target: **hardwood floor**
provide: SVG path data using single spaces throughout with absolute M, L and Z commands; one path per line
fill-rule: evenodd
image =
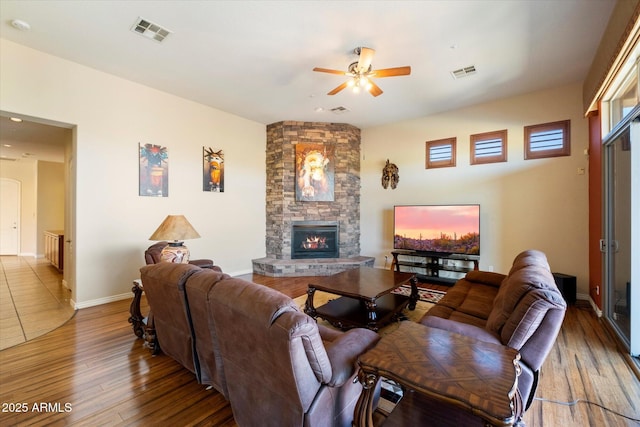
M 46 425 L 203 426 L 235 426 L 230 406 L 219 393 L 197 384 L 193 375 L 164 354 L 152 357 L 141 341 L 135 337 L 128 321 L 130 301 L 125 300 L 80 310 L 73 318 L 62 326 L 42 336 L 0 352 L 0 425 Z M 640 384 L 598 319 L 587 306 L 570 306 L 560 335 L 543 368 L 537 397 L 567 402 L 577 399 L 586 399 L 640 420 Z M 638 426 L 640 422 L 628 420 L 596 406 L 580 402 L 573 406 L 567 406 L 536 400 L 524 418 L 529 427 L 558 426 Z M 276 279 L 255 275 L 241 277 L 278 289 L 294 298 L 305 293 L 309 278 Z

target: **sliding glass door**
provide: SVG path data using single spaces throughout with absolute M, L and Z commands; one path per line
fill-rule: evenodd
M 638 301 L 638 287 L 640 256 L 637 231 L 632 234 L 632 229 L 636 230 L 640 226 L 639 197 L 633 194 L 640 191 L 638 183 L 638 137 L 640 133 L 640 111 L 636 108 L 604 139 L 605 185 L 605 238 L 602 243 L 602 249 L 605 253 L 605 271 L 604 314 L 613 327 L 630 349 L 631 353 L 638 356 L 640 343 L 636 337 L 640 332 L 640 317 L 633 313 L 632 306 L 636 307 L 636 312 L 640 306 L 633 303 Z

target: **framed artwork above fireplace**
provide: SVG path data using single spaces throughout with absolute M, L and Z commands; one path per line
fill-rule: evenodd
M 297 201 L 334 201 L 334 179 L 335 171 L 334 150 L 332 145 L 315 144 L 305 143 L 299 143 L 295 145 L 296 155 L 296 185 L 295 192 Z

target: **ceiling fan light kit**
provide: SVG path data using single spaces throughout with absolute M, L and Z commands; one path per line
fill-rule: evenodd
M 329 92 L 328 95 L 334 95 L 349 86 L 354 92 L 358 92 L 362 89 L 367 90 L 372 96 L 377 97 L 383 93 L 379 86 L 371 78 L 390 77 L 408 75 L 412 72 L 410 66 L 397 67 L 377 70 L 373 70 L 371 62 L 376 50 L 365 47 L 358 47 L 353 50 L 359 56 L 359 60 L 350 64 L 346 72 L 337 70 L 317 67 L 312 71 L 349 76 L 350 79 Z

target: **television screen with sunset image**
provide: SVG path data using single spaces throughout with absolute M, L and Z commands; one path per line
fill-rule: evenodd
M 428 253 L 480 255 L 480 205 L 411 205 L 411 206 L 394 206 L 394 249 L 405 250 Z

